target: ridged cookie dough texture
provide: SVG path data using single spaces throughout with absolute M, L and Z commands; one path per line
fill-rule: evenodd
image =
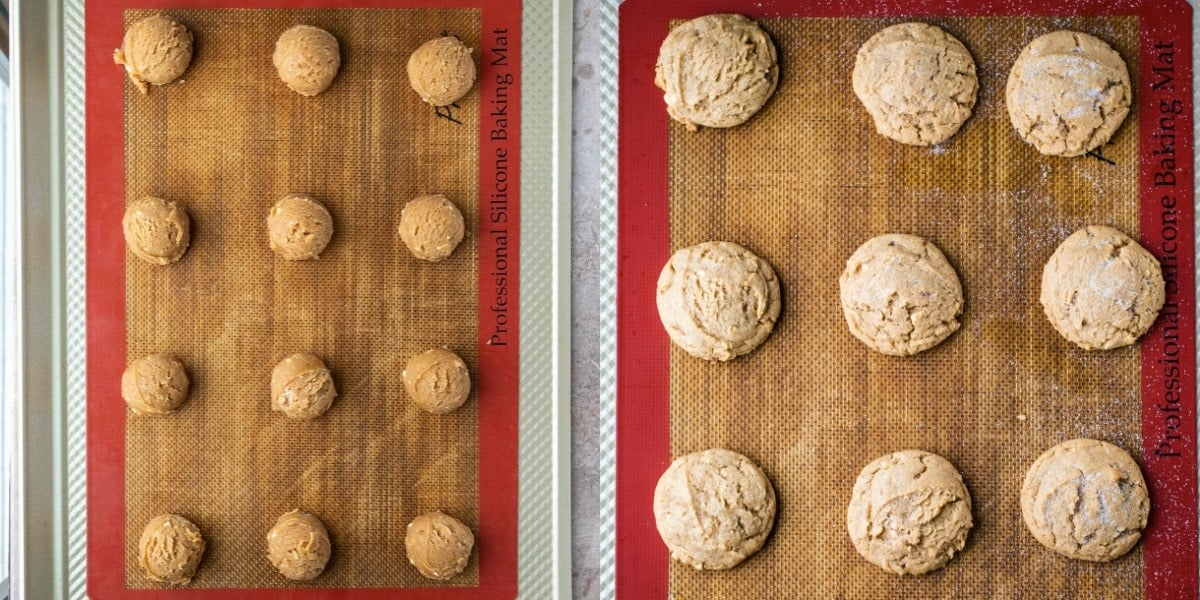
M 139 563 L 147 577 L 154 581 L 175 585 L 187 585 L 195 575 L 206 548 L 206 543 L 198 527 L 193 523 L 180 515 L 167 513 L 156 516 L 146 525 L 139 539 Z
M 958 276 L 941 251 L 930 242 L 917 236 L 905 234 L 886 234 L 868 240 L 852 254 L 840 279 L 840 295 L 843 311 L 851 333 L 873 350 L 889 355 L 902 356 L 916 354 L 939 344 L 959 328 L 959 320 L 963 307 L 963 292 Z
M 1140 469 L 1127 452 L 1109 443 L 1092 439 L 1073 439 L 1052 447 L 1034 461 L 1025 478 L 1020 497 L 1023 518 L 1029 530 L 1039 542 L 1058 553 L 1071 558 L 1093 561 L 1110 561 L 1127 553 L 1137 542 L 1146 525 L 1150 507 L 1148 492 Z
M 190 243 L 190 220 L 186 211 L 176 202 L 155 197 L 147 196 L 135 201 L 128 206 L 122 220 L 123 234 L 129 251 L 140 259 L 150 264 L 165 265 L 176 262 L 182 258 Z
M 452 579 L 466 569 L 474 544 L 474 535 L 466 525 L 457 519 L 438 511 L 432 511 L 419 516 L 409 524 L 406 531 L 405 546 L 408 559 L 423 577 L 434 580 L 445 581 Z
M 296 509 L 280 516 L 267 535 L 268 560 L 285 578 L 295 581 L 306 581 L 314 579 L 322 573 L 331 557 L 332 547 L 328 532 L 323 523 L 312 514 Z
M 781 296 L 778 279 L 771 264 L 736 243 L 713 241 L 681 249 L 675 252 L 664 267 L 657 282 L 656 300 L 660 318 L 671 340 L 690 355 L 703 359 L 726 361 L 752 351 L 768 337 L 778 319 L 781 308 Z
M 1129 113 L 1132 100 L 1132 91 L 1127 66 L 1118 53 L 1102 40 L 1084 33 L 1064 30 L 1046 34 L 1030 42 L 1019 55 L 1009 75 L 1006 88 L 1006 104 L 1013 126 L 1021 137 L 1043 154 L 1066 157 L 1083 155 L 1106 143 L 1113 135 Z
M 941 568 L 964 546 L 972 524 L 971 499 L 960 475 L 953 465 L 940 456 L 919 450 L 904 450 L 880 457 L 867 465 L 855 481 L 847 513 L 848 531 L 855 548 L 865 559 L 890 573 L 902 575 L 920 575 Z
M 269 244 L 272 250 L 281 258 L 294 261 L 317 259 L 327 246 L 332 238 L 334 230 L 332 216 L 324 205 L 308 194 L 294 193 L 286 196 L 275 203 L 269 211 L 267 219 Z
M 886 137 L 905 144 L 925 146 L 941 143 L 956 133 L 971 114 L 978 88 L 975 64 L 969 52 L 959 40 L 938 27 L 922 23 L 904 23 L 885 28 L 868 39 L 858 51 L 852 77 L 854 91 L 874 121 L 877 131 Z
M 761 469 L 745 456 L 727 449 L 710 449 L 682 456 L 676 459 L 660 477 L 654 492 L 653 509 L 657 528 L 673 559 L 698 569 L 719 570 L 734 567 L 761 548 L 773 527 L 776 514 L 776 496 L 773 486 Z
M 407 63 L 407 72 L 411 86 L 425 102 L 438 107 L 452 104 L 467 94 L 473 86 L 476 78 L 476 70 L 472 52 L 461 40 L 452 36 L 444 36 L 425 42 L 412 53 Z
M 340 50 L 338 41 L 332 34 L 320 28 L 306 25 L 296 25 L 283 32 L 277 40 L 273 58 L 273 62 L 282 81 L 292 90 L 304 96 L 315 96 L 326 90 L 332 83 L 340 67 Z
M 690 20 L 672 29 L 662 44 L 656 66 L 655 83 L 663 92 L 669 115 L 692 132 L 700 126 L 719 128 L 731 127 L 744 123 L 762 108 L 775 91 L 779 77 L 776 49 L 771 39 L 755 22 L 736 14 L 713 14 Z
M 285 358 L 278 363 L 273 370 L 270 384 L 272 410 L 282 412 L 290 418 L 301 420 L 313 419 L 325 413 L 331 406 L 337 394 L 330 370 L 319 357 L 309 353 L 296 353 Z
M 464 361 L 456 353 L 444 348 L 435 348 L 414 356 L 410 358 L 401 374 L 407 394 L 414 403 L 425 411 L 435 414 L 446 414 L 455 410 L 465 402 L 469 395 L 471 387 L 469 371 Z
M 187 28 L 173 18 L 163 14 L 156 14 L 140 20 L 129 27 L 124 36 L 122 46 L 114 51 L 114 62 L 124 66 L 130 79 L 144 95 L 148 92 L 148 84 L 163 85 L 173 82 L 184 73 L 190 64 L 193 52 L 193 36 Z
M 127 405 L 134 413 L 139 415 L 171 413 L 180 407 L 188 397 L 190 381 L 181 362 L 169 354 L 152 354 L 135 360 L 128 365 L 121 378 L 121 394 Z
M 1042 279 L 1041 302 L 1051 324 L 1064 338 L 1087 350 L 1106 350 L 1131 345 L 1151 327 L 1165 301 L 1165 286 L 1160 265 L 1152 254 L 1122 232 L 1108 226 L 1088 226 L 1072 234 L 1058 246 L 1044 267 Z

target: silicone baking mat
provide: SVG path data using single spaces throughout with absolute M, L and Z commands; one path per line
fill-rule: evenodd
M 622 5 L 620 27 L 618 418 L 618 590 L 627 597 L 728 598 L 1196 597 L 1196 493 L 1190 21 L 1185 3 L 1063 3 L 897 2 L 878 5 L 695 1 L 672 6 L 633 0 Z M 1017 497 L 1025 471 L 1039 453 L 1075 436 L 1102 438 L 1129 450 L 1141 464 L 1151 491 L 1152 513 L 1142 543 L 1122 559 L 1104 565 L 1064 559 L 1039 545 L 1024 528 Z M 1003 96 L 1008 71 L 1022 47 L 1036 36 L 1060 29 L 1087 31 L 1109 42 L 1128 63 L 1135 90 L 1133 111 L 1111 142 L 1092 156 L 1069 159 L 1044 157 L 1020 140 L 1009 122 Z M 846 532 L 845 515 L 853 481 L 867 461 L 905 447 L 941 453 L 960 469 L 973 498 L 975 524 L 964 550 L 941 570 L 916 578 L 889 575 L 857 555 Z M 1137 345 L 1110 352 L 1085 352 L 1069 344 L 1050 328 L 1038 301 L 1042 266 L 1059 242 L 1085 224 L 1110 224 L 1138 238 L 1163 263 L 1168 302 L 1155 326 Z M 882 27 L 911 20 L 938 24 L 963 42 L 976 60 L 981 87 L 973 115 L 950 141 L 930 148 L 903 146 L 879 135 L 852 90 L 850 76 L 858 46 Z M 966 297 L 961 329 L 944 343 L 915 357 L 895 358 L 872 352 L 850 335 L 840 310 L 837 282 L 848 256 L 868 238 L 887 232 L 917 233 L 939 245 L 960 275 Z M 653 292 L 658 274 L 672 250 L 716 238 L 742 243 L 776 266 L 784 296 L 782 318 L 762 348 L 728 363 L 700 362 L 670 344 L 657 316 Z M 704 573 L 671 561 L 654 527 L 652 499 L 655 482 L 674 456 L 711 447 L 728 447 L 759 462 L 778 489 L 780 509 L 774 532 L 760 552 L 732 571 Z M 690 132 L 669 119 L 653 79 L 658 47 L 674 22 L 718 12 L 740 12 L 758 20 L 777 45 L 781 73 L 778 90 L 762 111 L 741 127 Z
M 88 4 L 88 266 L 89 594 L 93 597 L 154 597 L 216 592 L 219 597 L 274 597 L 271 588 L 305 587 L 311 597 L 386 597 L 493 598 L 516 594 L 516 293 L 520 3 L 358 2 L 334 9 L 232 7 L 222 2 L 128 8 L 117 3 Z M 186 25 L 195 35 L 194 59 L 182 81 L 139 94 L 110 57 L 127 25 L 161 9 Z M 148 266 L 125 252 L 119 223 L 126 203 L 148 194 L 179 200 L 193 218 L 193 243 L 181 262 L 167 267 Z M 180 513 L 198 524 L 209 544 L 199 571 L 187 590 L 168 589 L 146 578 L 137 564 L 137 539 L 147 520 L 162 512 Z M 454 106 L 437 110 L 423 103 L 407 84 L 406 58 L 423 40 L 454 34 L 475 50 L 479 84 Z M 338 38 L 344 62 L 330 89 L 311 99 L 289 91 L 278 78 L 270 58 L 279 32 L 299 23 L 321 26 Z M 423 579 L 407 561 L 403 546 L 407 522 L 431 509 L 461 518 L 476 534 L 476 552 L 464 573 L 447 583 Z M 265 214 L 276 199 L 300 190 L 323 200 L 335 220 L 334 238 L 319 260 L 297 263 L 277 259 L 266 243 Z M 333 372 L 339 395 L 329 412 L 314 421 L 295 422 L 269 410 L 269 372 L 282 357 L 300 350 L 322 355 Z M 334 551 L 327 570 L 310 583 L 283 579 L 265 558 L 265 535 L 277 516 L 296 507 L 317 514 L 330 530 Z M 174 415 L 145 418 L 128 413 L 119 394 L 119 376 L 127 361 L 154 352 L 172 352 L 184 362 L 193 381 L 189 401 Z M 465 358 L 475 389 L 462 409 L 441 417 L 424 413 L 405 396 L 400 375 L 408 356 L 445 345 Z M 418 262 L 404 247 L 394 229 L 405 201 L 425 193 L 443 193 L 459 207 L 468 223 L 466 239 L 451 257 L 439 263 Z

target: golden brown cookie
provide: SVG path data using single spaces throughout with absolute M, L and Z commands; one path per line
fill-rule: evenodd
M 878 132 L 886 137 L 905 144 L 925 146 L 941 143 L 956 133 L 969 116 L 975 103 L 978 86 L 974 61 L 968 51 L 959 40 L 938 27 L 922 23 L 903 23 L 888 27 L 878 32 L 865 42 L 858 52 L 852 77 L 854 91 L 873 119 Z
M 1023 518 L 1028 529 L 1041 544 L 1069 558 L 1101 562 L 1113 560 L 1127 553 L 1137 542 L 1146 525 L 1150 507 L 1147 489 L 1139 467 L 1126 451 L 1109 443 L 1092 439 L 1073 439 L 1052 447 L 1036 459 L 1026 474 L 1020 497 Z
M 656 66 L 655 84 L 665 92 L 664 99 L 671 117 L 694 132 L 699 126 L 723 128 L 739 125 L 747 121 L 763 107 L 775 91 L 779 77 L 775 47 L 769 36 L 753 21 L 739 14 L 713 14 L 690 20 L 672 29 L 662 44 Z
M 969 531 L 972 527 L 971 500 L 961 476 L 951 463 L 937 455 L 918 450 L 904 450 L 880 457 L 867 465 L 855 481 L 847 513 L 848 530 L 855 548 L 865 559 L 890 573 L 902 575 L 919 575 L 941 568 L 964 546 Z
M 1067 157 L 1083 155 L 1107 142 L 1128 115 L 1132 100 L 1132 90 L 1127 66 L 1118 53 L 1102 40 L 1084 33 L 1064 30 L 1046 34 L 1030 42 L 1019 55 L 1007 79 L 1006 102 L 1011 121 L 1019 136 L 1043 154 Z
M 726 449 L 711 449 L 682 456 L 676 459 L 661 476 L 655 488 L 653 509 L 657 528 L 673 559 L 698 569 L 719 570 L 732 568 L 759 550 L 772 530 L 776 515 L 776 498 L 773 486 L 759 467 L 743 455 Z
M 912 355 L 936 346 L 958 329 L 963 306 L 963 293 L 957 274 L 938 248 L 923 238 L 905 234 L 886 234 L 870 239 L 858 248 L 850 258 L 839 281 L 842 308 L 851 333 L 873 350 L 896 356 Z
M 1148 251 L 1120 231 L 1106 226 L 1088 226 L 1074 233 L 1060 244 L 1044 267 L 1040 297 L 1045 313 L 1053 326 L 1063 337 L 1084 349 L 1093 350 L 1118 348 L 1132 344 L 1151 327 L 1165 301 L 1165 286 L 1160 264 Z

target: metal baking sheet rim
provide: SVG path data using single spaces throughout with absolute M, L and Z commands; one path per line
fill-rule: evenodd
M 13 125 L 12 194 L 5 200 L 2 243 L 12 258 L 2 267 L 5 310 L 17 326 L 5 338 L 5 416 L 12 434 L 5 443 L 5 459 L 12 471 L 9 573 L 13 598 L 86 598 L 86 400 L 84 90 L 84 0 L 54 0 L 16 4 L 12 15 Z M 519 411 L 518 598 L 570 597 L 570 310 L 570 208 L 571 6 L 552 0 L 523 0 L 523 23 L 522 196 L 521 317 Z
M 614 367 L 605 377 L 600 400 L 602 408 L 598 429 L 611 434 L 613 444 L 605 452 L 600 479 L 607 485 L 602 493 L 602 514 L 591 517 L 600 521 L 599 526 L 594 523 L 580 530 L 602 532 L 597 542 L 603 553 L 604 565 L 593 584 L 603 591 L 603 597 L 615 597 L 617 576 L 616 567 L 616 497 L 617 479 L 615 445 L 617 395 L 615 380 L 616 375 Z M 617 90 L 618 74 L 616 65 L 618 61 L 618 11 L 624 0 L 600 0 L 599 36 L 615 42 L 605 46 L 597 58 L 599 63 L 610 66 L 597 70 L 598 84 L 605 89 Z M 617 128 L 615 117 L 617 110 L 617 99 L 615 93 L 601 96 L 597 105 L 600 113 L 614 116 L 609 122 L 604 122 L 599 131 L 601 151 L 598 162 L 616 182 Z M 617 255 L 616 251 L 601 256 L 600 265 L 602 287 L 607 292 L 599 301 L 607 306 L 615 305 Z M 603 224 L 599 231 L 602 238 L 616 240 L 617 191 L 615 184 L 599 196 L 604 204 L 601 213 L 614 215 L 613 221 Z M 598 361 L 607 365 L 616 365 L 616 319 L 607 319 L 602 337 L 605 341 L 599 349 Z M 1193 74 L 1200 60 L 1200 0 L 1186 0 L 1192 5 L 1193 57 Z M 1200 107 L 1200 86 L 1193 86 L 1193 106 Z M 1193 119 L 1194 135 L 1200 139 L 1200 120 Z M 1193 171 L 1196 189 L 1200 189 L 1200 168 Z M 1200 157 L 1198 153 L 1193 167 L 1200 167 Z M 1197 421 L 1197 433 L 1200 438 L 1200 420 Z M 1200 294 L 1200 280 L 1197 280 L 1197 293 Z M 1200 226 L 1200 210 L 1195 219 Z M 1200 245 L 1196 254 L 1200 258 Z M 1196 353 L 1200 359 L 1200 347 Z

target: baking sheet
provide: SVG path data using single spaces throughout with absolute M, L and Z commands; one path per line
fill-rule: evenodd
M 1149 42 L 1159 32 L 1155 15 L 1129 7 L 1072 6 L 1013 9 L 986 5 L 945 7 L 925 3 L 881 9 L 815 9 L 770 2 L 751 10 L 780 50 L 781 82 L 775 96 L 750 122 L 738 128 L 691 133 L 665 119 L 660 92 L 652 86 L 653 64 L 669 22 L 732 8 L 711 1 L 671 10 L 631 1 L 622 11 L 621 235 L 618 437 L 618 590 L 656 590 L 682 598 L 780 595 L 787 597 L 935 597 L 988 596 L 1174 597 L 1195 589 L 1195 561 L 1195 543 L 1195 452 L 1182 458 L 1154 454 L 1172 432 L 1154 403 L 1162 399 L 1161 385 L 1186 394 L 1184 411 L 1195 408 L 1193 380 L 1164 382 L 1155 361 L 1170 360 L 1189 339 L 1193 306 L 1190 252 L 1172 244 L 1190 223 L 1190 215 L 1176 214 L 1165 236 L 1160 195 L 1148 193 L 1144 161 L 1161 100 L 1190 99 L 1190 89 L 1162 98 L 1150 87 Z M 1142 459 L 1155 507 L 1145 543 L 1119 561 L 1104 566 L 1063 560 L 1043 549 L 1024 531 L 1016 495 L 1026 467 L 1045 448 L 1071 437 L 1097 437 L 1117 443 Z M 1002 100 L 1007 72 L 1024 42 L 1060 28 L 1081 29 L 1105 39 L 1124 56 L 1135 77 L 1134 113 L 1099 157 L 1067 160 L 1039 156 L 1012 132 Z M 859 558 L 845 532 L 845 505 L 861 466 L 880 455 L 911 446 L 943 454 L 961 470 L 974 499 L 976 525 L 963 552 L 943 569 L 922 578 L 894 578 Z M 1042 264 L 1065 235 L 1088 223 L 1110 224 L 1136 235 L 1162 260 L 1174 291 L 1165 314 L 1140 346 L 1109 353 L 1088 353 L 1071 347 L 1049 328 L 1037 299 Z M 650 505 L 654 483 L 672 456 L 711 447 L 730 447 L 758 461 L 778 488 L 781 509 L 773 536 L 759 554 L 729 572 L 705 573 L 670 562 L 654 528 Z M 888 25 L 914 19 L 942 26 L 964 42 L 975 58 L 982 88 L 973 115 L 955 137 L 933 148 L 904 147 L 878 135 L 848 83 L 856 50 L 871 34 Z M 668 343 L 653 306 L 654 279 L 671 250 L 712 239 L 744 243 L 776 266 L 784 296 L 784 313 L 771 338 L 754 353 L 723 365 L 696 361 Z M 937 348 L 902 360 L 872 353 L 849 335 L 838 304 L 837 279 L 851 252 L 867 238 L 886 232 L 913 233 L 928 238 L 945 252 L 963 280 L 966 302 L 962 329 Z M 1040 11 L 1050 16 L 1014 18 L 978 16 Z M 1180 426 L 1192 450 L 1193 419 Z M 779 577 L 797 567 L 806 577 Z M 1070 17 L 1071 11 L 1106 15 Z
M 44 237 L 26 238 L 29 261 L 48 259 L 55 267 L 30 272 L 28 320 L 22 323 L 27 373 L 54 373 L 55 386 L 40 376 L 28 378 L 17 440 L 19 472 L 14 593 L 31 597 L 85 597 L 84 579 L 99 561 L 86 557 L 88 497 L 84 478 L 97 461 L 86 461 L 84 438 L 93 443 L 99 435 L 85 423 L 87 338 L 84 302 L 92 288 L 84 286 L 85 267 L 97 259 L 85 251 L 85 190 L 90 194 L 112 182 L 85 180 L 84 130 L 97 122 L 84 116 L 84 3 L 71 1 L 51 12 L 48 6 L 21 5 L 22 33 L 15 42 L 14 61 L 27 66 L 44 58 L 41 69 L 22 71 L 21 144 L 41 147 L 57 159 L 25 161 L 21 166 L 22 191 L 45 186 L 62 195 L 63 204 L 49 204 L 57 223 Z M 551 595 L 570 579 L 558 541 L 569 546 L 563 460 L 566 421 L 559 407 L 567 373 L 557 367 L 566 353 L 554 325 L 513 332 L 521 363 L 499 373 L 520 395 L 497 409 L 512 412 L 512 420 L 499 434 L 480 438 L 480 444 L 513 455 L 513 467 L 495 471 L 512 486 L 496 495 L 521 515 L 491 520 L 500 528 L 512 526 L 512 542 L 495 544 L 488 551 L 499 555 L 507 545 L 513 559 L 497 573 L 501 586 L 470 587 L 454 597 L 510 597 L 520 593 Z M 535 114 L 525 121 L 514 116 L 511 163 L 530 164 L 528 180 L 512 178 L 512 212 L 530 215 L 531 232 L 512 231 L 514 240 L 531 246 L 531 252 L 513 252 L 513 260 L 534 274 L 510 280 L 525 301 L 511 306 L 514 313 L 542 313 L 570 289 L 564 274 L 570 263 L 560 239 L 569 239 L 569 228 L 562 217 L 567 198 L 559 192 L 570 179 L 561 167 L 564 142 L 557 125 L 569 123 L 554 107 L 571 97 L 561 86 L 564 48 L 569 49 L 570 30 L 560 31 L 571 15 L 548 2 L 529 1 L 522 10 L 506 11 L 514 20 L 507 30 L 513 55 L 520 56 L 522 43 L 531 45 L 523 58 L 543 68 L 519 82 L 521 88 L 535 91 L 535 98 L 512 106 L 513 115 Z M 111 66 L 111 44 L 106 48 L 87 47 L 89 65 Z M 119 127 L 88 129 L 88 140 L 116 144 L 111 132 L 122 133 Z M 44 344 L 32 341 L 31 332 L 48 323 L 58 322 L 60 336 L 43 336 Z M 341 5 L 381 8 L 404 6 L 404 2 L 364 0 Z M 534 538 L 555 540 L 553 547 L 515 539 L 517 526 Z M 63 82 L 61 103 L 46 101 L 50 81 Z M 448 597 L 434 589 L 411 590 L 410 597 Z M 312 8 L 315 2 L 272 3 L 274 8 Z M 64 54 L 33 53 L 38 44 L 61 47 Z M 234 590 L 206 591 L 207 596 L 246 597 Z M 487 6 L 450 0 L 448 6 L 487 10 Z M 46 225 L 31 207 L 26 227 Z M 178 8 L 167 2 L 139 3 L 138 8 Z M 356 590 L 354 597 L 371 597 L 387 590 Z M 89 1 L 89 12 L 110 8 Z M 125 552 L 118 550 L 111 555 L 123 565 Z M 88 117 L 104 113 L 89 103 Z M 531 24 L 530 34 L 522 34 L 523 23 Z M 322 592 L 321 597 L 336 597 L 336 592 Z M 89 95 L 101 86 L 89 83 Z M 124 577 L 124 568 L 108 572 Z M 92 591 L 91 597 L 114 597 Z M 109 519 L 120 527 L 124 519 Z M 121 81 L 114 95 L 120 99 Z

